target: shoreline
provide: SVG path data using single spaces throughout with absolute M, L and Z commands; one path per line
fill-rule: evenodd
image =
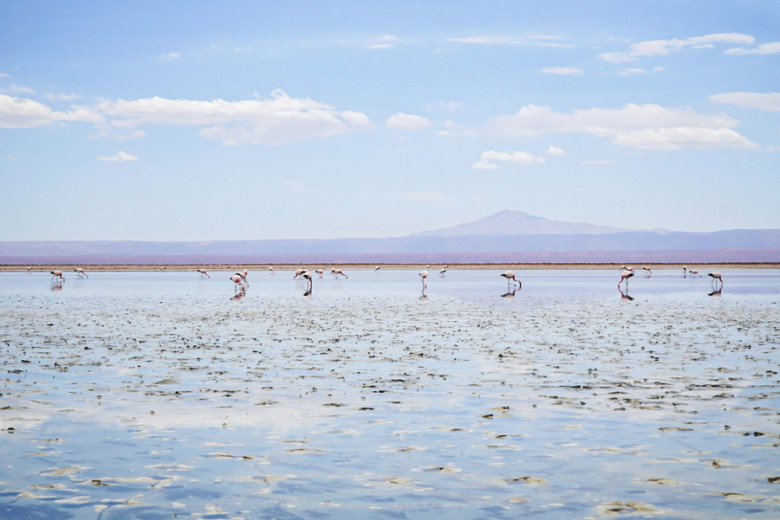
M 47 272 L 58 269 L 66 273 L 80 267 L 89 272 L 134 271 L 185 271 L 203 269 L 215 271 L 245 269 L 252 271 L 269 271 L 269 264 L 206 264 L 48 264 L 28 265 L 16 264 L 0 265 L 0 272 Z M 510 269 L 519 271 L 528 270 L 605 270 L 618 269 L 625 264 L 615 263 L 470 263 L 456 264 L 448 265 L 448 270 L 505 270 Z M 366 270 L 374 270 L 378 265 L 381 269 L 394 270 L 417 270 L 425 268 L 427 264 L 412 263 L 408 264 L 388 264 L 346 263 L 342 264 L 326 263 L 313 263 L 291 264 L 274 264 L 274 271 L 293 271 L 301 267 L 329 269 L 334 266 L 341 269 Z M 719 262 L 715 263 L 692 263 L 689 267 L 696 269 L 780 269 L 780 262 Z M 634 269 L 640 269 L 645 266 L 655 270 L 681 270 L 684 264 L 680 263 L 633 263 Z M 447 264 L 430 264 L 430 269 L 439 269 Z

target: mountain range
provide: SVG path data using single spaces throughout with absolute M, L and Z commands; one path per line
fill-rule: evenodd
M 713 232 L 680 232 L 665 230 L 638 231 L 588 224 L 555 221 L 517 211 L 502 211 L 493 215 L 449 228 L 415 233 L 406 237 L 380 238 L 154 242 L 150 241 L 32 241 L 0 242 L 0 264 L 147 264 L 238 263 L 252 264 L 315 263 L 487 263 L 650 262 L 780 262 L 780 229 L 728 230 Z

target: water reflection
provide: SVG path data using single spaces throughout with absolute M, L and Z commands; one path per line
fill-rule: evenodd
M 513 288 L 506 290 L 508 291 L 502 294 L 501 293 L 501 298 L 506 299 L 504 300 L 510 301 L 514 300 L 514 298 L 516 294 L 516 292 L 520 290 L 520 287 L 511 287 Z
M 626 289 L 625 294 L 620 287 L 620 285 L 618 285 L 618 289 L 620 293 L 622 301 L 627 302 L 633 301 L 635 299 L 629 295 L 628 292 L 628 283 L 626 280 Z

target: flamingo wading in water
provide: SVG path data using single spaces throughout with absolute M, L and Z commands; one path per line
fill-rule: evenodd
M 342 270 L 337 268 L 333 268 L 331 271 L 331 274 L 334 275 L 335 278 L 338 278 L 339 275 L 341 275 L 348 279 L 348 276 L 342 272 Z
M 519 285 L 517 286 L 522 286 L 522 282 L 516 278 L 515 274 L 512 270 L 508 270 L 503 273 L 499 275 L 507 280 L 508 285 L 513 284 L 511 283 L 515 282 Z
M 210 276 L 205 269 L 200 268 L 196 271 L 200 273 L 201 277 L 206 276 L 204 277 L 210 278 Z
M 52 280 L 59 278 L 59 280 L 57 281 L 63 282 L 65 279 L 63 274 L 61 270 L 53 270 L 49 272 L 52 276 Z
M 621 278 L 618 284 L 618 289 L 620 289 L 620 286 L 624 279 L 626 282 L 626 289 L 628 289 L 628 280 L 629 278 L 634 276 L 634 271 L 632 268 L 628 268 L 624 266 L 621 269 Z

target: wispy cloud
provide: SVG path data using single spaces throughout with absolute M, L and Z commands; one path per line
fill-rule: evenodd
M 557 36 L 541 35 L 519 36 L 485 35 L 478 36 L 456 37 L 446 38 L 446 42 L 466 44 L 487 45 L 538 46 L 551 47 L 570 48 L 575 46 L 572 44 L 563 42 L 564 38 Z
M 390 49 L 395 47 L 402 42 L 401 38 L 397 36 L 393 35 L 382 35 L 371 40 L 366 44 L 366 48 L 371 49 L 375 49 L 379 50 L 386 49 Z
M 486 151 L 481 153 L 480 160 L 472 164 L 472 168 L 484 170 L 498 168 L 497 162 L 508 162 L 526 165 L 542 164 L 547 161 L 542 157 L 538 157 L 528 152 L 524 151 L 498 152 L 500 151 Z
M 180 53 L 176 52 L 169 52 L 161 55 L 160 58 L 161 59 L 169 61 L 176 60 L 180 58 L 181 57 Z
M 575 67 L 550 67 L 542 69 L 542 73 L 546 74 L 557 75 L 564 75 L 568 76 L 575 75 L 579 75 L 583 74 L 583 70 L 579 68 Z
M 564 155 L 565 153 L 563 149 L 550 145 L 545 153 L 548 155 Z
M 127 153 L 123 151 L 119 151 L 116 155 L 100 155 L 95 158 L 99 161 L 110 162 L 133 162 L 138 160 L 137 156 Z
M 735 92 L 723 93 L 709 96 L 709 99 L 714 102 L 730 104 L 746 108 L 754 108 L 766 111 L 780 111 L 780 92 L 769 93 Z
M 12 84 L 4 88 L 0 88 L 0 92 L 15 94 L 33 94 L 35 91 L 31 88 L 23 86 L 16 84 Z
M 464 103 L 463 102 L 449 101 L 438 101 L 440 102 L 431 103 L 426 106 L 426 110 L 431 111 L 454 111 L 459 109 L 463 107 Z
M 421 130 L 430 127 L 432 124 L 430 120 L 422 116 L 402 113 L 398 113 L 386 119 L 386 126 L 391 129 L 412 131 L 413 130 Z
M 759 45 L 751 49 L 747 49 L 740 47 L 727 50 L 725 53 L 732 55 L 747 55 L 751 54 L 760 55 L 768 55 L 780 53 L 780 42 L 774 42 L 770 43 Z
M 66 94 L 46 93 L 45 96 L 47 100 L 54 101 L 71 101 L 76 98 L 76 94 Z
M 569 113 L 551 111 L 550 107 L 531 105 L 524 106 L 515 114 L 499 116 L 489 120 L 486 128 L 487 132 L 505 136 L 530 136 L 548 133 L 582 133 L 611 138 L 616 144 L 642 149 L 665 150 L 677 150 L 685 148 L 716 148 L 723 147 L 756 148 L 755 144 L 732 129 L 739 123 L 728 116 L 699 114 L 690 109 L 667 108 L 651 104 L 641 105 L 629 104 L 617 109 L 593 108 L 575 110 Z
M 621 52 L 608 52 L 597 55 L 603 60 L 615 63 L 624 63 L 634 61 L 642 57 L 667 55 L 687 48 L 700 49 L 714 48 L 715 44 L 752 45 L 755 40 L 752 36 L 738 33 L 718 33 L 682 39 L 654 40 L 638 42 L 631 45 L 627 51 Z

